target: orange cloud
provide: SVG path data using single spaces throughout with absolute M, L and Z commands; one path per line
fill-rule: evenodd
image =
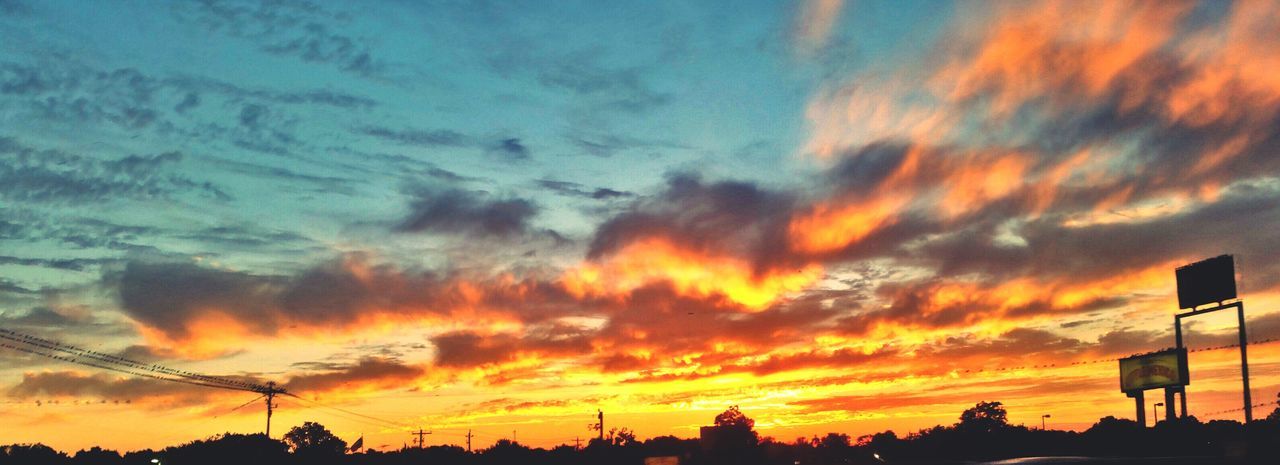
M 1194 7 L 1190 2 L 1093 2 L 1083 3 L 1062 1 L 1015 5 L 997 11 L 997 18 L 982 30 L 977 51 L 971 55 L 958 54 L 932 77 L 929 82 L 946 101 L 957 102 L 983 97 L 993 118 L 1002 119 L 1010 117 L 1026 102 L 1039 98 L 1098 97 L 1125 73 L 1124 79 L 1145 79 L 1125 72 L 1174 37 L 1176 24 Z M 1155 88 L 1141 81 L 1138 92 L 1155 92 Z
M 650 238 L 632 242 L 599 262 L 584 263 L 566 272 L 561 281 L 570 294 L 580 297 L 604 297 L 623 296 L 639 288 L 656 283 L 668 283 L 681 294 L 700 298 L 721 296 L 748 309 L 759 310 L 777 301 L 788 293 L 803 290 L 822 276 L 822 266 L 807 265 L 794 270 L 756 272 L 748 261 L 732 256 L 710 256 L 685 250 L 666 239 Z

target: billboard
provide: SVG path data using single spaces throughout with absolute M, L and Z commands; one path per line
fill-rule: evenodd
M 1234 271 L 1234 261 L 1232 255 L 1223 255 L 1180 267 L 1175 270 L 1179 308 L 1193 308 L 1200 305 L 1219 302 L 1236 298 L 1237 294 Z
M 1185 349 L 1169 349 L 1163 351 L 1129 357 L 1119 360 L 1121 391 L 1126 393 L 1151 389 L 1176 386 L 1181 386 L 1189 384 L 1189 374 Z

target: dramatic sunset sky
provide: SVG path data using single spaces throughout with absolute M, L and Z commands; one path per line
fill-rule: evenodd
M 1118 391 L 1116 362 L 1085 363 L 1172 346 L 1176 265 L 1233 252 L 1253 340 L 1280 337 L 1280 6 L 1273 2 L 808 2 L 132 1 L 122 2 L 0 0 L 0 327 L 185 370 L 279 382 L 301 397 L 404 425 L 397 427 L 285 397 L 274 419 L 274 436 L 309 419 L 377 448 L 409 443 L 408 428 L 432 429 L 428 444 L 461 444 L 469 427 L 479 448 L 515 432 L 520 442 L 547 447 L 587 437 L 598 408 L 606 412 L 606 426 L 689 438 L 729 405 L 740 405 L 763 435 L 786 440 L 834 431 L 854 435 L 954 423 L 961 410 L 983 399 L 1005 402 L 1011 422 L 1080 429 L 1107 415 L 1133 418 L 1133 402 Z M 0 348 L 0 444 L 42 442 L 60 449 L 163 447 L 219 433 L 261 431 L 265 408 L 253 395 L 126 376 Z M 1193 352 L 1190 411 L 1202 415 L 1241 406 L 1237 350 Z M 1280 387 L 1280 343 L 1251 346 L 1254 401 L 1273 402 Z M 1192 349 L 1234 343 L 1235 315 L 1198 316 L 1187 330 Z

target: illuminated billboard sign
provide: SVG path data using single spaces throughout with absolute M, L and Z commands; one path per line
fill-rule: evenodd
M 1180 267 L 1175 270 L 1179 308 L 1192 308 L 1201 305 L 1235 299 L 1237 294 L 1234 271 L 1234 261 L 1232 255 L 1223 255 Z
M 1167 387 L 1189 385 L 1189 374 L 1185 349 L 1170 349 L 1163 351 L 1120 359 L 1120 383 L 1122 392 L 1132 392 Z

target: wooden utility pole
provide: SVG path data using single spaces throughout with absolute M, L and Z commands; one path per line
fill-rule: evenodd
M 425 431 L 420 428 L 417 432 L 411 432 L 411 436 L 412 435 L 416 436 L 416 440 L 418 444 L 418 448 L 420 449 L 424 448 L 425 440 L 424 436 L 433 433 L 430 431 Z
M 472 450 L 471 447 L 471 441 L 474 436 L 471 430 L 469 429 L 466 436 L 467 444 L 467 451 L 469 454 Z
M 287 393 L 284 389 L 276 387 L 275 382 L 267 382 L 264 389 L 255 389 L 254 392 L 258 392 L 265 396 L 267 411 L 266 428 L 265 433 L 268 438 L 270 438 L 270 426 L 274 408 L 277 406 L 274 402 L 274 397 L 278 394 Z

